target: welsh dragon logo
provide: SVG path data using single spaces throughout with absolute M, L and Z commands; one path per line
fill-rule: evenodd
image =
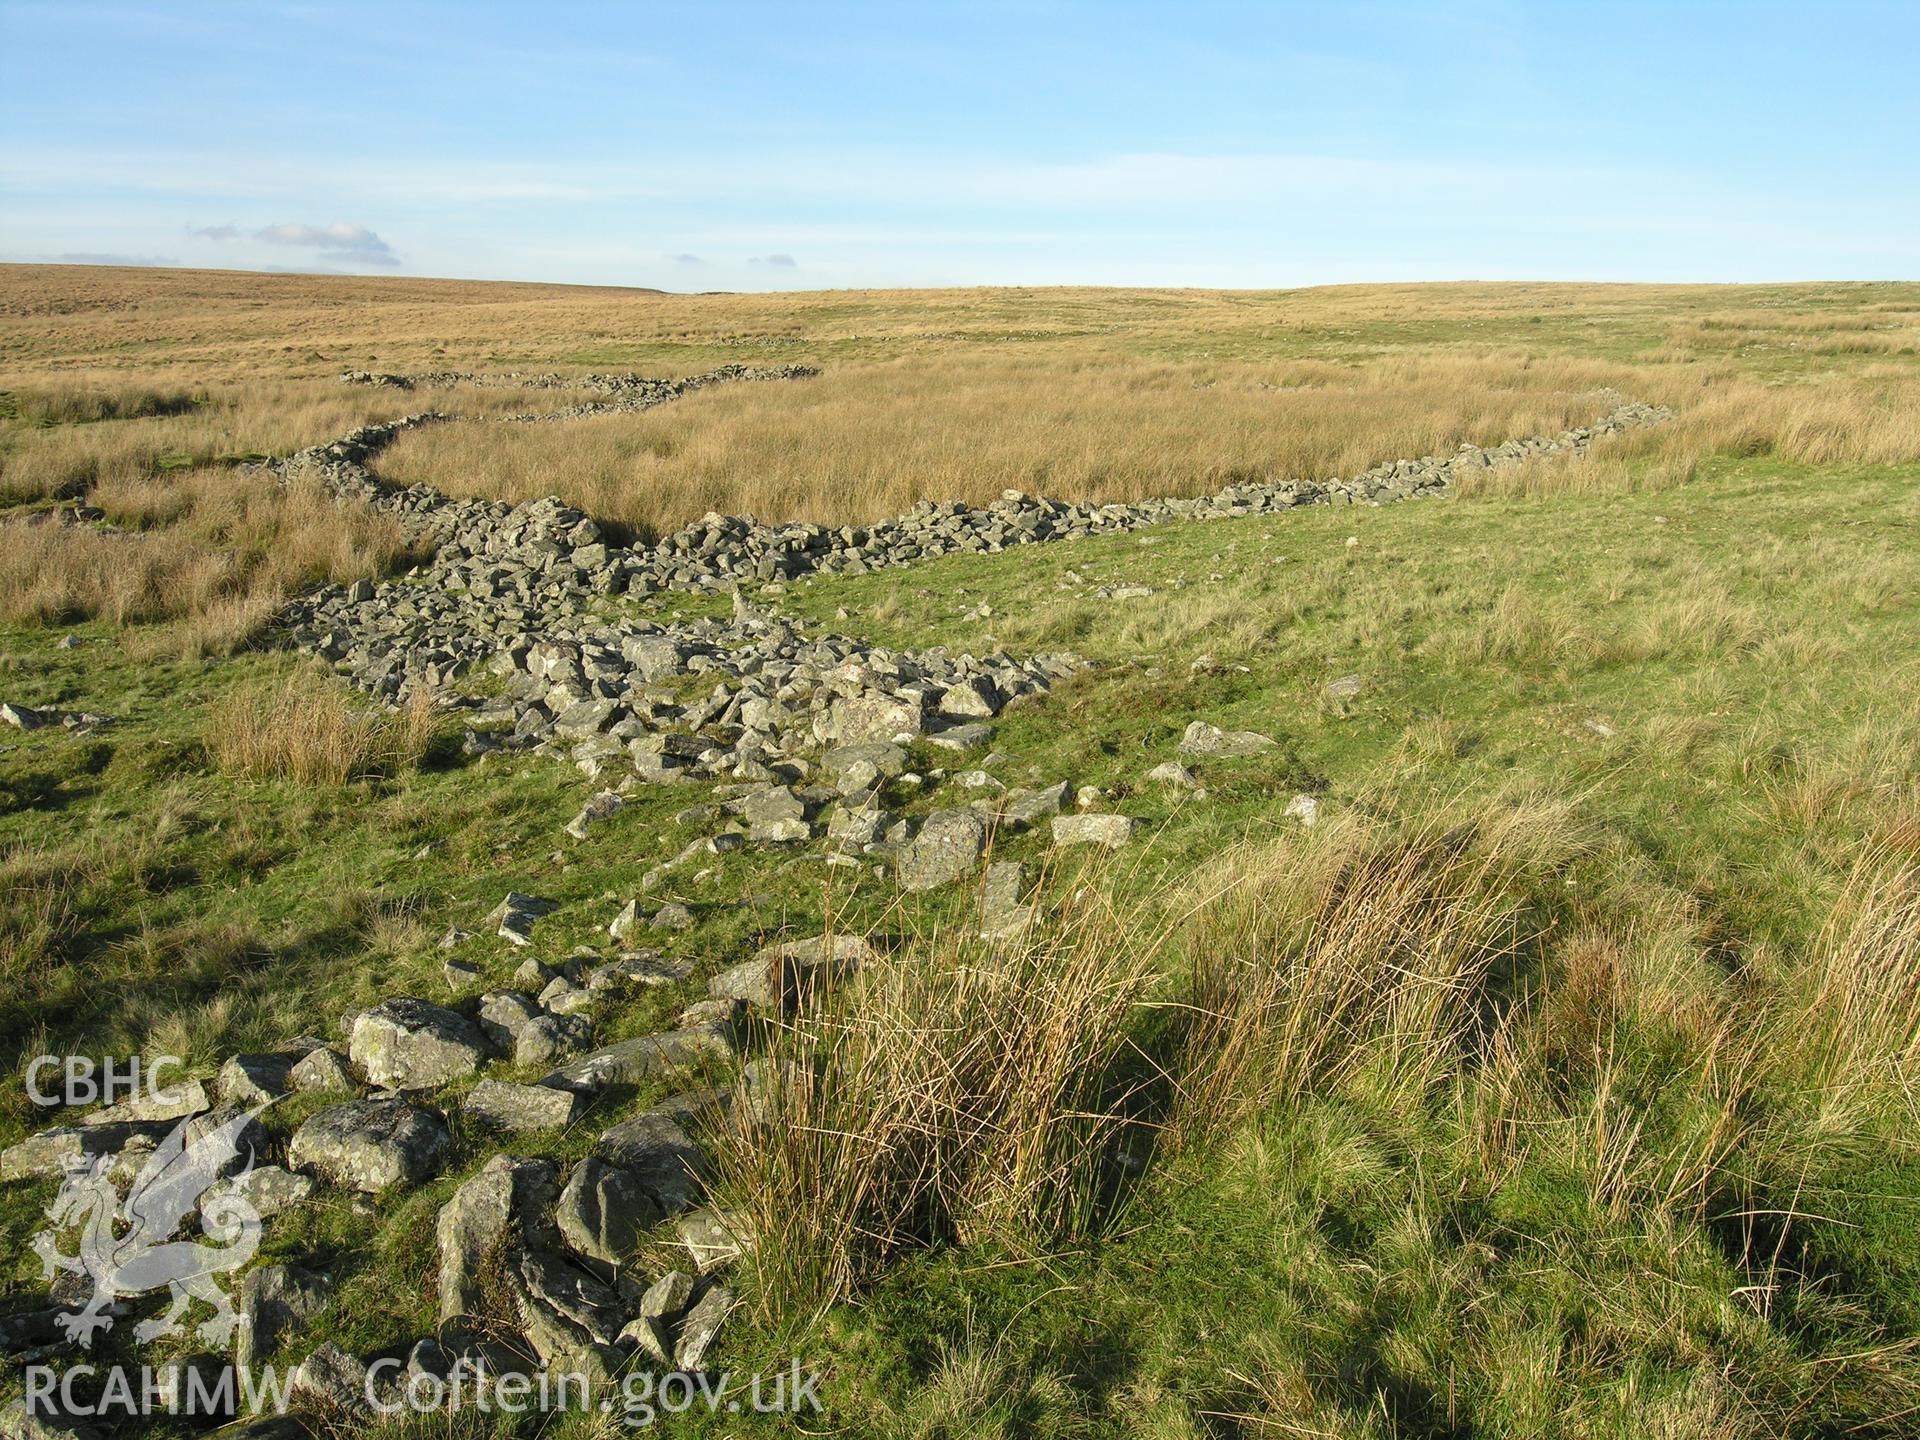
M 103 1156 L 71 1166 L 48 1212 L 49 1228 L 37 1234 L 32 1247 L 48 1280 L 58 1271 L 88 1276 L 94 1288 L 85 1308 L 58 1318 L 66 1337 L 85 1349 L 115 1322 L 106 1309 L 114 1300 L 168 1288 L 172 1300 L 165 1312 L 135 1326 L 135 1337 L 143 1343 L 175 1333 L 192 1298 L 202 1300 L 216 1312 L 196 1330 L 208 1343 L 224 1347 L 237 1321 L 229 1296 L 215 1282 L 215 1276 L 243 1267 L 257 1251 L 262 1225 L 260 1214 L 235 1182 L 208 1194 L 241 1156 L 241 1136 L 265 1106 L 238 1115 L 188 1141 L 194 1119 L 181 1120 L 150 1155 L 122 1199 L 110 1173 L 116 1157 Z M 209 1245 L 174 1238 L 182 1223 L 197 1210 Z M 59 1233 L 78 1225 L 79 1249 L 70 1256 L 59 1249 Z M 253 1170 L 254 1154 L 248 1145 L 244 1164 L 232 1178 L 237 1183 Z

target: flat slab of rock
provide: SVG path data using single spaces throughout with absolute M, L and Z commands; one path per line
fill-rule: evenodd
M 643 1233 L 664 1218 L 661 1206 L 633 1173 L 591 1156 L 576 1164 L 555 1206 L 555 1220 L 564 1241 L 576 1252 L 607 1267 L 606 1279 L 626 1263 Z
M 1202 721 L 1194 721 L 1187 728 L 1178 748 L 1182 754 L 1214 758 L 1242 758 L 1274 747 L 1276 743 L 1271 737 L 1252 731 L 1226 731 Z
M 143 1094 L 102 1108 L 83 1117 L 80 1123 L 84 1125 L 114 1124 L 127 1122 L 148 1123 L 168 1122 L 199 1114 L 212 1107 L 205 1088 L 199 1080 L 189 1080 L 151 1094 Z
M 463 1100 L 462 1107 L 467 1114 L 483 1125 L 499 1130 L 516 1131 L 564 1128 L 579 1116 L 581 1105 L 580 1096 L 575 1092 L 546 1086 L 518 1084 L 489 1079 L 481 1081 Z
M 1056 816 L 1052 822 L 1052 838 L 1055 845 L 1093 844 L 1116 849 L 1126 845 L 1143 823 L 1132 817 L 1110 814 L 1081 814 Z
M 715 999 L 736 1001 L 766 1012 L 780 1012 L 795 1007 L 814 983 L 851 973 L 875 958 L 875 952 L 864 936 L 832 935 L 796 940 L 763 948 L 754 958 L 721 972 L 709 981 L 709 994 Z
M 555 1244 L 559 1238 L 548 1217 L 557 1195 L 557 1173 L 553 1161 L 497 1154 L 457 1189 L 438 1212 L 435 1229 L 438 1257 L 439 1315 L 443 1323 L 483 1311 L 489 1268 L 504 1250 Z
M 402 996 L 389 999 L 360 1014 L 354 1021 L 348 1053 L 375 1086 L 397 1090 L 430 1090 L 475 1072 L 491 1053 L 484 1036 L 473 1022 L 455 1012 L 414 997 Z
M 294 1132 L 288 1152 L 290 1166 L 313 1174 L 334 1186 L 372 1194 L 420 1183 L 436 1172 L 452 1149 L 452 1138 L 438 1117 L 403 1100 L 350 1100 L 315 1113 Z
M 1001 823 L 1016 829 L 1023 829 L 1040 821 L 1062 813 L 1072 807 L 1071 787 L 1064 781 L 1055 785 L 1033 789 L 1016 789 L 1008 791 L 999 801 L 996 811 Z
M 910 892 L 925 892 L 958 880 L 972 869 L 984 852 L 987 835 L 985 822 L 969 807 L 933 811 L 899 859 L 897 868 L 900 887 Z
M 1025 883 L 1025 867 L 1018 861 L 1000 861 L 989 866 L 982 886 L 980 901 L 981 938 L 989 940 L 1012 938 L 1024 932 L 1034 919 L 1034 906 L 1023 902 Z
M 131 1144 L 153 1140 L 168 1127 L 125 1122 L 85 1126 L 55 1127 L 29 1137 L 0 1152 L 0 1181 L 61 1176 L 67 1168 L 101 1156 L 118 1155 Z
M 741 1215 L 708 1205 L 682 1215 L 677 1223 L 680 1239 L 689 1252 L 697 1271 L 704 1275 L 725 1268 L 751 1249 L 751 1233 Z
M 239 1324 L 235 1332 L 235 1363 L 243 1369 L 274 1354 L 287 1336 L 304 1332 L 326 1307 L 333 1286 L 328 1276 L 283 1264 L 267 1264 L 248 1273 L 241 1283 L 237 1306 Z
M 724 1026 L 713 1024 L 628 1039 L 575 1058 L 543 1077 L 541 1084 L 592 1094 L 612 1086 L 636 1084 L 644 1080 L 680 1073 L 729 1058 L 732 1052 L 731 1039 Z
M 674 1358 L 675 1368 L 682 1373 L 694 1373 L 699 1371 L 726 1318 L 736 1303 L 733 1291 L 725 1285 L 713 1285 L 687 1312 L 681 1322 Z
M 217 1200 L 227 1195 L 235 1195 L 245 1200 L 264 1219 L 304 1203 L 310 1199 L 316 1187 L 312 1177 L 292 1172 L 276 1165 L 262 1165 L 220 1182 L 206 1191 L 200 1198 L 199 1207 L 204 1222 L 218 1212 Z
M 516 947 L 531 944 L 531 934 L 534 923 L 558 907 L 557 902 L 527 895 L 520 892 L 509 892 L 483 923 Z

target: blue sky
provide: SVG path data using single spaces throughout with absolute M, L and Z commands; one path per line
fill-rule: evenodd
M 121 258 L 149 263 L 617 283 L 685 290 L 1066 283 L 1245 286 L 1458 278 L 1735 280 L 1920 277 L 1920 4 L 937 4 L 373 4 L 0 0 L 0 259 Z

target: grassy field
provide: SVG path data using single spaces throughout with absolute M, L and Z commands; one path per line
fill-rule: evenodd
M 1675 419 L 1574 460 L 1514 468 L 1446 501 L 1208 522 L 800 584 L 765 601 L 811 625 L 901 645 L 1079 651 L 1095 668 L 997 726 L 1000 780 L 1092 785 L 1149 831 L 1108 864 L 1062 863 L 1029 834 L 995 850 L 1044 868 L 1051 915 L 1028 947 L 991 965 L 959 935 L 966 895 L 902 898 L 890 880 L 748 846 L 667 887 L 696 921 L 664 942 L 704 979 L 761 941 L 837 923 L 901 939 L 890 980 L 774 1042 L 823 1078 L 721 1182 L 765 1234 L 721 1359 L 738 1372 L 810 1356 L 826 1373 L 824 1429 L 856 1436 L 1890 1436 L 1914 1433 L 1920 1399 L 1920 287 L 1395 287 L 1249 295 L 1056 291 L 705 297 L 426 282 L 14 269 L 0 275 L 0 388 L 6 389 L 0 700 L 120 717 L 90 736 L 41 731 L 0 741 L 0 1143 L 35 1125 L 18 1073 L 38 1053 L 181 1053 L 202 1070 L 398 992 L 445 996 L 435 939 L 516 888 L 563 902 L 537 934 L 545 959 L 592 942 L 647 868 L 698 834 L 673 820 L 687 794 L 648 790 L 579 843 L 559 832 L 594 787 L 571 768 L 522 757 L 465 762 L 423 715 L 372 718 L 293 657 L 243 643 L 300 584 L 404 566 L 400 540 L 312 495 L 257 499 L 227 456 L 289 449 L 410 408 L 500 415 L 525 397 L 481 386 L 397 393 L 339 386 L 342 368 L 694 372 L 734 360 L 820 364 L 817 380 L 712 388 L 647 414 L 526 428 L 485 420 L 410 434 L 378 468 L 464 494 L 565 496 L 644 532 L 710 507 L 844 520 L 1016 486 L 1063 495 L 1198 493 L 1243 475 L 1317 474 L 1589 420 L 1619 395 L 1674 406 Z M 269 1230 L 270 1258 L 322 1257 L 342 1280 L 325 1332 L 363 1355 L 432 1329 L 434 1209 L 495 1147 L 467 1132 L 445 1177 L 367 1210 L 328 1198 Z M 1195 718 L 1276 738 L 1260 756 L 1197 762 L 1199 793 L 1146 781 Z M 254 559 L 178 591 L 81 558 L 135 545 Z M 41 1282 L 28 1249 L 49 1187 L 0 1189 L 6 1294 L 24 1301 Z M 89 462 L 91 500 L 135 538 L 44 521 Z M 660 1029 L 676 999 L 639 989 L 606 1017 L 609 1036 Z M 966 801 L 951 760 L 926 750 L 915 812 Z M 571 1159 L 648 1089 L 542 1147 Z M 291 680 L 310 739 L 288 751 L 270 703 Z M 224 603 L 254 607 L 220 644 L 180 643 Z M 720 1416 L 692 1433 L 792 1434 L 767 1417 Z M 521 957 L 498 944 L 474 989 L 501 983 Z M 1285 813 L 1305 793 L 1320 807 L 1311 829 Z M 614 1434 L 582 1420 L 540 1434 Z

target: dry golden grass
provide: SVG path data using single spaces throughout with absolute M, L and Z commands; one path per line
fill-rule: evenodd
M 1192 883 L 1203 898 L 1193 907 L 1191 1011 L 1175 1127 L 1187 1137 L 1217 1133 L 1283 1096 L 1351 1084 L 1364 1072 L 1378 1090 L 1415 1099 L 1457 1074 L 1470 1039 L 1489 1039 L 1495 998 L 1489 987 L 1498 969 L 1540 938 L 1540 921 L 1530 917 L 1525 885 L 1539 883 L 1579 855 L 1588 843 L 1564 804 L 1496 806 L 1450 820 L 1430 820 L 1388 834 L 1366 820 L 1349 818 L 1305 843 L 1293 840 L 1245 845 Z
M 396 483 L 430 483 L 450 493 L 504 500 L 557 492 L 594 514 L 658 534 L 712 511 L 753 514 L 764 520 L 858 523 L 902 512 L 924 498 L 985 504 L 1010 487 L 1069 500 L 1128 501 L 1163 495 L 1209 493 L 1236 482 L 1350 475 L 1381 461 L 1568 428 L 1612 408 L 1602 372 L 1581 361 L 1531 363 L 1451 356 L 1399 359 L 1368 364 L 1159 361 L 1123 355 L 1090 361 L 1004 351 L 890 361 L 825 373 L 802 383 L 721 385 L 640 415 L 613 415 L 557 426 L 459 426 L 404 435 L 381 464 Z
M 1114 1144 L 1123 1127 L 1115 1089 L 1142 998 L 1155 976 L 1153 948 L 1122 917 L 1091 899 L 1086 909 L 1027 943 L 990 950 L 948 935 L 912 953 L 871 964 L 851 980 L 829 987 L 774 1036 L 768 1056 L 772 1083 L 749 1134 L 718 1145 L 720 1187 L 754 1236 L 762 1300 L 797 1307 L 824 1305 L 851 1294 L 901 1250 L 938 1240 L 995 1238 L 1021 1251 L 1089 1233 L 1111 1172 Z
M 1548 460 L 1474 477 L 1465 498 L 1683 484 L 1709 456 L 1769 454 L 1814 464 L 1885 464 L 1920 460 L 1920 287 L 1899 284 L 1756 287 L 1542 285 L 1365 286 L 1267 292 L 1042 289 L 684 296 L 603 288 L 0 265 L 0 508 L 80 493 L 123 504 L 157 474 L 318 443 L 361 423 L 430 407 L 480 418 L 407 434 L 380 463 L 391 479 L 430 482 L 454 494 L 519 500 L 554 493 L 644 535 L 673 528 L 710 510 L 851 524 L 898 512 L 922 498 L 989 500 L 1008 487 L 1102 501 L 1209 492 L 1236 480 L 1352 474 L 1377 462 L 1580 424 L 1624 396 L 1673 406 L 1674 422 L 1608 442 L 1585 461 Z M 572 393 L 467 385 L 407 392 L 340 385 L 341 369 L 689 373 L 738 362 L 810 362 L 824 371 L 811 381 L 714 387 L 655 411 L 547 425 L 503 425 L 497 416 L 564 405 Z M 247 632 L 273 587 L 242 603 L 202 532 L 199 552 L 152 565 L 181 575 L 185 607 L 119 602 L 77 609 L 133 617 L 232 611 L 208 624 L 213 646 Z M 78 569 L 81 594 L 100 590 L 96 547 L 35 541 L 46 563 Z M 12 601 L 8 613 L 60 613 L 61 604 Z M 147 504 L 147 523 L 173 534 L 162 504 Z
M 153 650 L 187 654 L 226 653 L 249 638 L 303 585 L 323 580 L 343 581 L 381 573 L 405 552 L 404 536 L 391 518 L 365 509 L 336 505 L 314 485 L 280 486 L 268 477 L 204 468 L 105 483 L 91 498 L 128 531 L 116 533 L 40 521 L 8 523 L 0 556 L 0 617 L 48 623 L 104 619 L 120 625 L 170 621 L 169 629 L 141 637 Z
M 227 773 L 255 778 L 285 780 L 304 785 L 340 785 L 357 778 L 393 775 L 420 762 L 431 740 L 434 726 L 430 700 L 422 690 L 405 711 L 377 711 L 363 707 L 339 687 L 308 671 L 298 671 L 232 692 L 214 705 L 203 740 L 209 754 Z
M 1795 1027 L 1800 1040 L 1792 1049 L 1802 1073 L 1811 1079 L 1824 1105 L 1839 1110 L 1889 1108 L 1909 1125 L 1920 1118 L 1920 857 L 1889 847 L 1876 847 L 1863 856 L 1815 951 L 1811 998 Z

